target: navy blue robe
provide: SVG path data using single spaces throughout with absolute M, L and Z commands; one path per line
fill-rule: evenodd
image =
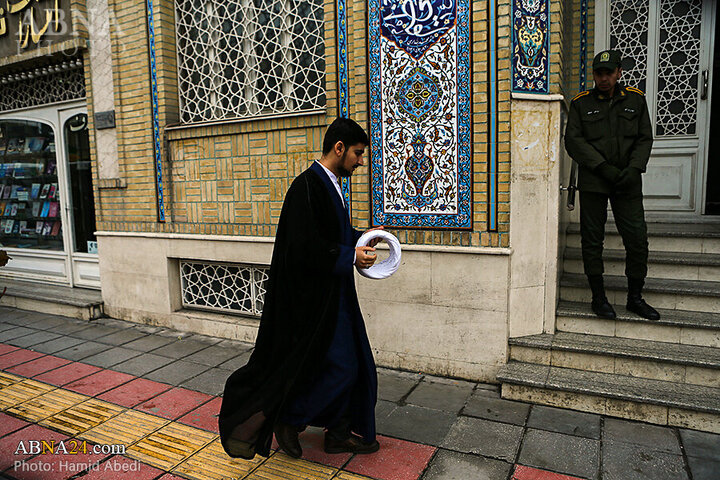
M 315 163 L 294 180 L 286 194 L 278 225 L 262 315 L 254 350 L 247 364 L 231 374 L 226 381 L 218 422 L 222 445 L 229 456 L 250 459 L 257 454 L 269 456 L 273 429 L 279 419 L 300 425 L 332 426 L 345 411 L 350 414 L 350 428 L 368 442 L 374 441 L 376 433 L 374 411 L 377 395 L 377 374 L 355 290 L 353 260 L 355 244 L 361 233 L 352 228 L 349 217 L 334 186 L 321 166 Z
M 339 294 L 340 298 L 335 332 L 321 369 L 316 375 L 287 406 L 283 419 L 286 423 L 298 426 L 308 425 L 327 427 L 335 425 L 346 410 L 356 419 L 350 425 L 367 441 L 375 440 L 374 410 L 377 385 L 375 366 L 358 303 L 353 275 L 346 276 L 341 279 Z M 336 262 L 353 263 L 355 244 L 362 233 L 352 228 L 348 214 L 331 179 L 318 163 L 314 162 L 311 167 L 322 179 L 333 201 L 341 229 L 342 244 L 352 246 L 353 250 L 345 249 Z M 343 265 L 338 265 L 336 271 L 344 270 Z

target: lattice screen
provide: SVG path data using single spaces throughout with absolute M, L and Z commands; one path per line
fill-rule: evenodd
M 222 264 L 218 263 L 181 261 L 180 268 L 182 295 L 182 302 L 184 307 L 195 308 L 258 316 L 262 313 L 265 291 L 265 283 L 268 277 L 266 267 L 235 264 Z
M 85 82 L 82 59 L 74 58 L 55 64 L 38 67 L 28 71 L 7 74 L 0 77 L 0 111 L 7 111 L 55 103 L 63 101 L 85 98 Z
M 316 110 L 325 107 L 324 11 L 323 2 L 319 0 L 229 0 L 225 2 L 188 0 L 177 0 L 176 5 L 176 29 L 181 110 L 182 120 L 187 123 Z
M 623 59 L 623 67 L 622 81 L 627 85 L 646 91 L 647 87 L 646 83 L 648 66 L 648 42 L 649 12 L 650 8 L 649 0 L 613 0 L 611 4 L 610 47 L 621 52 Z

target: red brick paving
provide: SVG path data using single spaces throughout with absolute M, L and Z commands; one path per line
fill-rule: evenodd
M 136 378 L 131 375 L 115 371 L 99 369 L 100 370 L 93 374 L 67 384 L 62 387 L 72 391 L 90 396 L 94 396 L 115 388 Z M 78 366 L 78 370 L 82 369 Z
M 351 472 L 385 480 L 415 480 L 419 478 L 438 448 L 383 436 L 377 436 L 381 448 L 377 453 L 366 455 L 355 455 L 344 469 Z
M 152 398 L 137 406 L 134 410 L 139 410 L 173 420 L 187 413 L 214 398 L 213 396 L 183 388 L 176 387 L 164 392 L 157 396 Z
M 33 424 L 6 436 L 0 438 L 0 471 L 4 471 L 13 467 L 15 461 L 21 461 L 33 455 L 29 454 L 22 454 L 15 455 L 21 441 L 23 441 L 25 448 L 29 450 L 29 446 L 27 442 L 31 440 L 42 441 L 51 441 L 68 440 L 68 436 Z M 11 472 L 14 477 L 16 472 Z
M 79 379 L 101 371 L 102 369 L 98 367 L 78 362 L 71 362 L 71 363 L 56 369 L 47 372 L 34 377 L 35 380 L 44 382 L 59 386 L 64 386 Z
M 108 459 L 104 462 L 100 464 L 97 470 L 91 470 L 87 475 L 80 477 L 84 480 L 151 480 L 156 478 L 164 473 L 164 471 L 141 462 L 117 455 Z
M 20 348 L 11 345 L 5 344 L 0 344 L 0 356 L 15 350 L 17 350 Z
M 0 438 L 8 434 L 26 426 L 30 425 L 30 423 L 16 418 L 6 414 L 0 412 Z
M 71 363 L 71 361 L 50 355 L 47 355 L 32 361 L 15 366 L 6 370 L 7 372 L 20 375 L 27 377 L 33 377 Z
M 170 385 L 164 384 L 141 378 L 135 378 L 134 380 L 119 386 L 100 395 L 96 398 L 123 406 L 131 408 L 171 388 Z M 87 380 L 93 377 L 87 377 L 83 380 Z
M 218 423 L 218 415 L 222 401 L 222 397 L 215 397 L 215 398 L 195 409 L 178 419 L 178 421 L 184 424 L 203 429 L 219 434 Z
M 521 465 L 516 465 L 515 471 L 511 480 L 583 480 L 583 479 L 576 477 L 561 474 L 539 469 Z
M 4 355 L 0 356 L 0 370 L 6 370 L 14 366 L 45 356 L 45 354 L 23 349 L 18 349 Z

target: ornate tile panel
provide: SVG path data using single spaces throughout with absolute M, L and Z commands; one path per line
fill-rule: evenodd
M 512 88 L 516 92 L 539 93 L 549 93 L 549 69 L 548 65 L 549 51 L 549 35 L 548 0 L 513 0 L 513 17 Z
M 372 216 L 373 224 L 400 227 L 467 229 L 472 228 L 470 92 L 470 14 L 468 0 L 369 0 L 370 74 Z

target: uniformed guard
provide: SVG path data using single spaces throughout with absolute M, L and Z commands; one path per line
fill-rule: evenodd
M 593 74 L 595 88 L 578 94 L 571 102 L 565 136 L 565 148 L 579 166 L 578 185 L 580 196 L 581 241 L 584 268 L 592 293 L 592 311 L 600 317 L 614 319 L 616 315 L 604 292 L 602 255 L 608 200 L 611 206 L 616 224 L 626 250 L 625 273 L 628 279 L 627 309 L 647 319 L 656 320 L 660 318 L 658 312 L 644 301 L 641 295 L 647 273 L 648 246 L 647 229 L 644 216 L 641 174 L 645 172 L 653 141 L 652 128 L 644 93 L 638 89 L 625 86 L 618 82 L 622 73 L 620 52 L 613 50 L 605 50 L 596 55 L 593 61 Z

